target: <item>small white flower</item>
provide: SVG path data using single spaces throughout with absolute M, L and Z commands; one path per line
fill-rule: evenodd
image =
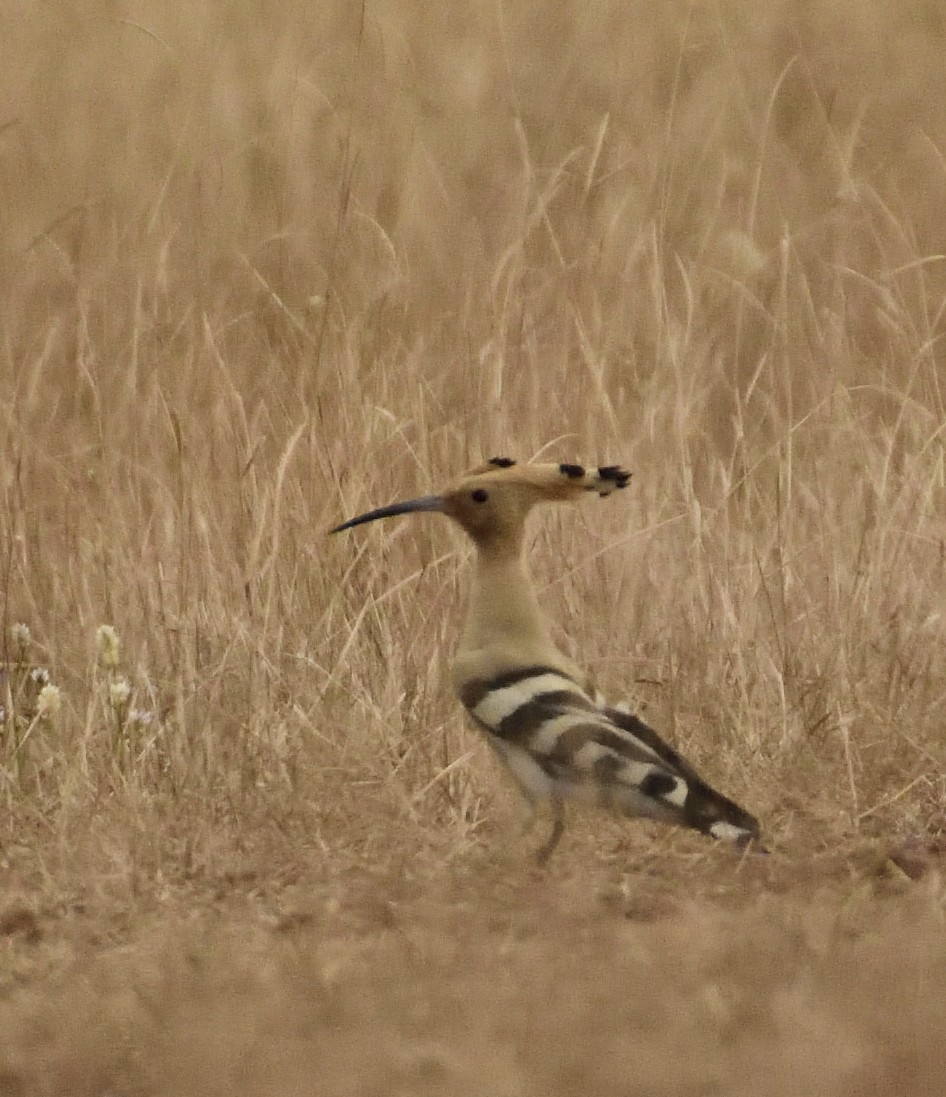
M 109 690 L 109 700 L 112 707 L 117 709 L 124 707 L 127 703 L 131 694 L 131 686 L 127 678 L 121 677 L 110 683 Z
M 40 692 L 37 701 L 37 715 L 41 718 L 53 721 L 57 718 L 61 709 L 61 693 L 58 687 L 47 683 Z
M 138 727 L 145 728 L 151 726 L 155 720 L 155 714 L 150 711 L 142 709 L 133 709 L 130 713 L 128 718 L 131 725 Z
M 98 627 L 96 636 L 100 662 L 105 668 L 114 669 L 119 665 L 121 644 L 117 631 L 112 625 L 103 624 Z
M 30 678 L 33 683 L 42 686 L 48 685 L 50 678 L 48 670 L 44 667 L 35 667 L 30 673 Z
M 25 648 L 31 643 L 31 633 L 28 625 L 22 622 L 18 622 L 12 625 L 11 632 L 12 638 L 15 644 L 21 648 Z

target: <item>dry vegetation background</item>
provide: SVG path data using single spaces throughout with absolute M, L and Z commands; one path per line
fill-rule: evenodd
M 0 9 L 0 555 L 5 709 L 0 730 L 0 1094 L 201 1095 L 877 1094 L 942 1092 L 946 1016 L 944 720 L 946 716 L 943 312 L 946 287 L 946 17 L 938 1 L 683 2 L 311 3 L 13 2 Z M 451 698 L 447 670 L 463 601 L 464 545 L 438 519 L 418 518 L 329 541 L 326 528 L 366 508 L 424 492 L 491 454 L 625 463 L 637 476 L 622 498 L 548 515 L 534 527 L 533 570 L 564 643 L 762 820 L 774 853 L 742 862 L 696 837 L 594 816 L 577 818 L 547 874 L 533 869 L 507 785 Z

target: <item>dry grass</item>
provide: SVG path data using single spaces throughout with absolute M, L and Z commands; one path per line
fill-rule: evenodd
M 7 6 L 0 88 L 0 501 L 4 714 L 0 735 L 0 1090 L 5 1094 L 816 1094 L 929 1093 L 941 1086 L 946 892 L 942 880 L 946 682 L 943 307 L 946 291 L 946 25 L 935 3 L 823 0 L 813 5 L 538 3 L 457 8 L 381 0 L 372 5 L 95 3 Z M 698 838 L 591 816 L 577 820 L 547 876 L 530 868 L 507 787 L 450 696 L 447 669 L 462 602 L 463 544 L 433 518 L 330 541 L 323 532 L 342 517 L 429 488 L 492 453 L 620 462 L 636 470 L 632 493 L 536 524 L 533 569 L 565 643 L 763 821 L 774 855 L 741 865 Z

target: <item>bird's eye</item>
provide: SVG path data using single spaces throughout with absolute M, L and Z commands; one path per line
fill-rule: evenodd
M 471 494 L 471 498 L 478 503 L 485 503 L 488 499 L 488 493 L 482 489 L 476 489 Z

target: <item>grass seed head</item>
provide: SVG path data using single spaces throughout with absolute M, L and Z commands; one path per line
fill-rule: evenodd
M 61 712 L 62 699 L 59 687 L 47 683 L 41 690 L 37 699 L 37 716 L 49 722 L 55 722 Z
M 103 667 L 112 670 L 116 669 L 120 663 L 121 641 L 113 625 L 103 624 L 97 628 L 97 643 L 99 659 Z
M 109 688 L 109 703 L 115 709 L 123 709 L 127 704 L 131 694 L 131 686 L 127 678 L 121 677 L 110 683 Z

